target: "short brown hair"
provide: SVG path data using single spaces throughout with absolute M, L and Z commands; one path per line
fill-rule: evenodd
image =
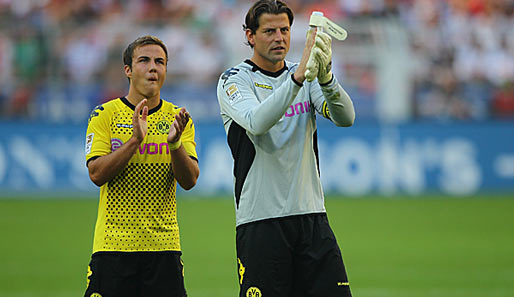
M 259 0 L 250 8 L 246 16 L 245 20 L 245 24 L 243 24 L 243 31 L 250 30 L 254 35 L 259 26 L 259 18 L 263 13 L 273 14 L 277 15 L 278 14 L 286 13 L 288 17 L 290 26 L 292 25 L 294 17 L 292 10 L 284 2 L 277 0 Z M 253 47 L 250 43 L 246 42 L 248 46 Z
M 124 50 L 123 55 L 123 64 L 129 66 L 131 70 L 132 68 L 132 60 L 135 49 L 141 46 L 154 44 L 159 46 L 164 50 L 166 58 L 166 65 L 168 61 L 168 52 L 166 47 L 164 43 L 158 38 L 154 36 L 147 35 L 138 38 L 128 45 L 126 49 Z

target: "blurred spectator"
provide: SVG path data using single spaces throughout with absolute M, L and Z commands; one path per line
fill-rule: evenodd
M 161 37 L 169 46 L 168 80 L 162 90 L 176 96 L 180 91 L 182 100 L 204 101 L 206 108 L 200 112 L 203 117 L 218 118 L 217 110 L 210 107 L 215 95 L 212 91 L 222 70 L 249 55 L 240 23 L 252 0 L 80 0 L 76 1 L 54 0 L 0 0 L 0 116 L 6 118 L 21 116 L 32 118 L 48 118 L 55 121 L 82 121 L 92 107 L 109 98 L 125 95 L 127 83 L 119 74 L 123 69 L 121 51 L 129 41 L 140 35 L 153 34 Z M 513 118 L 512 97 L 514 76 L 514 1 L 503 0 L 288 0 L 289 5 L 297 12 L 294 23 L 297 28 L 307 28 L 309 15 L 314 10 L 321 10 L 329 17 L 347 27 L 350 34 L 347 42 L 333 42 L 333 65 L 355 98 L 356 110 L 376 112 L 368 106 L 377 100 L 377 64 L 380 54 L 372 51 L 386 38 L 376 26 L 388 26 L 391 19 L 402 22 L 402 28 L 408 32 L 411 49 L 409 63 L 411 71 L 412 107 L 412 117 L 417 119 L 462 120 L 481 120 L 494 117 Z M 297 29 L 290 43 L 300 42 L 304 36 L 301 29 Z M 292 51 L 288 59 L 297 60 L 300 54 Z M 237 34 L 227 34 L 228 30 L 240 33 L 240 38 L 234 38 Z M 358 103 L 369 107 L 359 108 Z

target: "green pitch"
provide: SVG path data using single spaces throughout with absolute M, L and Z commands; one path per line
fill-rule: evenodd
M 354 296 L 379 297 L 497 297 L 514 296 L 514 200 L 506 197 L 450 198 L 436 197 L 397 199 L 374 199 L 370 198 L 338 199 L 333 197 L 327 200 L 328 216 L 342 249 Z M 86 270 L 90 255 L 97 205 L 97 199 L 67 200 L 23 200 L 0 200 L 0 297 L 59 297 L 82 296 L 86 282 Z M 186 285 L 190 297 L 223 297 L 238 296 L 234 241 L 234 219 L 233 204 L 230 199 L 187 199 L 179 200 L 179 216 L 184 254 Z

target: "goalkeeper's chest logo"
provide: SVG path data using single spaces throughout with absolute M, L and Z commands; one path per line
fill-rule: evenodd
M 225 91 L 227 95 L 229 102 L 232 103 L 236 100 L 237 100 L 243 97 L 242 96 L 236 84 L 230 84 L 226 90 Z
M 268 90 L 272 90 L 273 88 L 272 86 L 264 84 L 262 84 L 255 82 L 254 84 L 256 87 Z

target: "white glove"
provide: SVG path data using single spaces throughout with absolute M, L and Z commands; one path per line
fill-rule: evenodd
M 314 45 L 310 53 L 308 61 L 306 65 L 306 70 L 304 74 L 307 81 L 311 82 L 317 77 L 318 73 L 318 63 L 315 56 L 314 51 Z M 310 38 L 308 37 L 316 31 L 312 28 L 308 30 L 307 35 L 307 39 L 309 39 Z
M 318 81 L 321 85 L 327 83 L 332 79 L 331 64 L 331 55 L 332 57 L 331 44 L 332 38 L 327 34 L 323 32 L 317 32 L 315 40 L 315 45 L 311 53 L 311 57 L 314 53 L 318 66 L 318 70 L 317 75 Z M 307 62 L 307 67 L 308 69 L 309 64 Z M 310 57 L 309 60 L 310 63 Z M 307 78 L 307 72 L 306 75 Z

